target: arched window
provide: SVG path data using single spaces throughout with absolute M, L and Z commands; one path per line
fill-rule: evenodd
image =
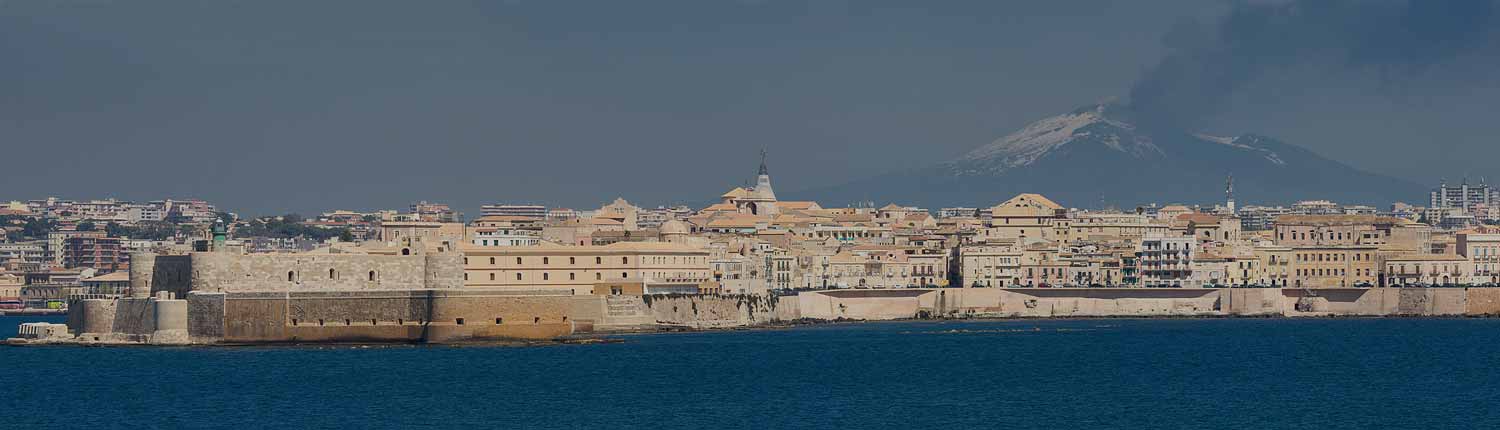
M 576 264 L 576 260 L 575 257 L 569 257 L 569 264 Z
M 515 277 L 517 281 L 521 281 L 522 279 L 522 274 L 520 273 L 516 273 Z
M 516 257 L 516 264 L 522 264 L 522 257 Z
M 628 264 L 628 257 L 622 257 L 622 264 Z
M 543 257 L 543 263 L 544 265 L 549 264 L 550 258 L 548 257 Z
M 375 281 L 377 277 L 377 276 L 376 272 L 372 270 L 368 272 L 368 280 L 371 281 Z
M 490 257 L 489 259 L 489 263 L 490 265 L 494 265 L 496 264 L 496 260 L 494 257 Z
M 596 264 L 602 264 L 602 257 L 596 257 Z

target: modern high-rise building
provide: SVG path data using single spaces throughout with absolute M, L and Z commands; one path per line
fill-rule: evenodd
M 541 219 L 548 217 L 548 210 L 546 206 L 540 205 L 497 204 L 481 205 L 481 212 L 483 216 L 515 216 Z
M 1481 179 L 1479 184 L 1475 185 L 1469 184 L 1466 177 L 1461 184 L 1456 186 L 1450 186 L 1444 182 L 1430 193 L 1429 207 L 1444 209 L 1462 209 L 1467 212 L 1473 212 L 1477 205 L 1492 206 L 1496 203 L 1500 203 L 1500 191 L 1491 188 Z

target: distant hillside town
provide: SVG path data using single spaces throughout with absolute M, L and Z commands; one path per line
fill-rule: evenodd
M 441 247 L 464 254 L 463 285 L 469 287 L 589 295 L 607 283 L 630 282 L 637 294 L 670 293 L 764 294 L 784 290 L 938 287 L 1216 287 L 1220 286 L 1365 287 L 1413 285 L 1488 285 L 1500 282 L 1500 191 L 1481 181 L 1444 182 L 1431 191 L 1423 205 L 1396 203 L 1383 208 L 1312 199 L 1281 207 L 1236 203 L 1233 178 L 1225 178 L 1223 202 L 1210 207 L 1163 203 L 1127 208 L 1082 210 L 1030 192 L 972 207 L 921 208 L 898 203 L 826 208 L 817 202 L 779 200 L 763 159 L 752 186 L 731 188 L 709 207 L 639 207 L 619 198 L 594 209 L 579 210 L 526 203 L 484 204 L 480 215 L 469 220 L 446 204 L 420 201 L 403 210 L 355 211 L 337 210 L 311 216 L 289 215 L 242 218 L 195 199 L 149 201 L 41 199 L 3 203 L 0 213 L 0 300 L 8 307 L 60 307 L 70 294 L 124 294 L 131 253 L 184 254 L 205 249 L 218 232 L 224 249 L 243 254 L 299 254 L 385 252 L 411 246 Z

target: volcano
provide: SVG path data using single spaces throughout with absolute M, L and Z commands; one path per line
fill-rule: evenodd
M 1218 136 L 1163 127 L 1140 127 L 1127 107 L 1113 104 L 1097 104 L 1038 121 L 953 160 L 918 169 L 891 173 L 795 194 L 835 205 L 872 198 L 933 208 L 952 206 L 987 206 L 1025 192 L 1041 193 L 1067 206 L 1086 208 L 1109 206 L 1127 208 L 1146 203 L 1186 203 L 1210 204 L 1225 201 L 1226 178 L 1233 177 L 1235 197 L 1242 204 L 1286 204 L 1301 200 L 1326 199 L 1345 204 L 1385 205 L 1400 200 L 1422 199 L 1427 190 L 1414 183 L 1357 169 L 1303 148 L 1260 135 Z

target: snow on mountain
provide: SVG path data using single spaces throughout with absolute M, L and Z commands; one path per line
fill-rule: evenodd
M 1277 203 L 1318 197 L 1352 203 L 1382 204 L 1423 195 L 1424 188 L 1402 180 L 1365 172 L 1299 147 L 1254 134 L 1226 137 L 1160 127 L 1142 127 L 1133 121 L 1134 113 L 1120 105 L 1098 104 L 1031 123 L 1020 130 L 975 149 L 956 159 L 913 170 L 896 172 L 805 192 L 802 196 L 839 203 L 850 196 L 880 196 L 893 202 L 931 206 L 987 204 L 1003 200 L 1019 192 L 1039 192 L 1057 201 L 1083 205 L 1105 201 L 1126 207 L 1143 202 L 1208 202 L 1221 200 L 1224 177 L 1234 175 L 1237 193 L 1246 202 Z
M 1114 150 L 1138 157 L 1163 155 L 1162 149 L 1154 144 L 1149 136 L 1138 134 L 1133 124 L 1113 117 L 1118 107 L 1105 104 L 1099 104 L 1094 106 L 1033 122 L 1022 129 L 969 152 L 950 163 L 964 166 L 960 174 L 993 174 L 1032 164 L 1063 146 L 1082 141 L 1094 142 Z

